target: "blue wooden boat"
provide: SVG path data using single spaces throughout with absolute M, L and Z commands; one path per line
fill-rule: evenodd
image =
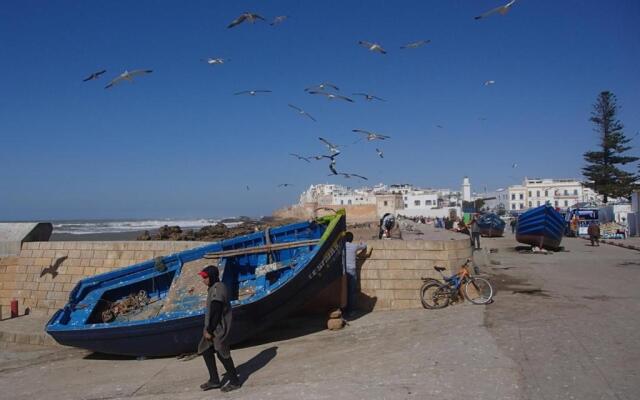
M 478 218 L 477 223 L 480 230 L 481 235 L 488 237 L 498 237 L 503 236 L 504 231 L 506 223 L 497 215 L 493 213 L 487 213 L 489 214 L 484 214 Z
M 549 205 L 544 205 L 529 210 L 520 215 L 518 219 L 516 234 L 516 240 L 521 243 L 548 249 L 559 249 L 565 228 L 565 223 L 561 214 Z
M 70 293 L 68 303 L 54 314 L 46 325 L 46 330 L 58 343 L 103 353 L 136 356 L 166 356 L 195 352 L 202 333 L 206 289 L 196 274 L 205 265 L 217 262 L 222 272 L 221 279 L 231 290 L 233 319 L 230 335 L 231 344 L 238 343 L 253 336 L 301 307 L 325 287 L 342 275 L 343 236 L 346 226 L 344 210 L 315 220 L 291 224 L 222 241 L 148 261 L 81 280 Z M 114 320 L 105 323 L 104 316 L 113 310 L 112 305 L 119 304 L 137 293 L 145 293 L 149 303 L 129 315 L 120 315 Z M 194 277 L 192 285 L 176 289 L 181 278 L 188 280 Z M 194 294 L 194 287 L 203 292 Z

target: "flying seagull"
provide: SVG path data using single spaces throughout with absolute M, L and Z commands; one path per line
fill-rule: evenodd
M 312 120 L 312 121 L 316 122 L 316 119 L 308 113 L 300 108 L 294 105 L 290 104 L 288 104 L 289 107 L 297 111 L 300 115 L 305 116 Z
M 218 58 L 209 58 L 205 59 L 200 59 L 210 65 L 220 65 L 225 63 L 226 62 L 230 61 L 230 59 Z
M 270 24 L 271 26 L 275 26 L 280 24 L 285 21 L 288 17 L 288 16 L 283 15 L 281 16 L 276 16 L 272 22 Z
M 321 137 L 319 137 L 319 140 L 323 142 L 329 149 L 329 151 L 333 154 L 340 153 L 339 149 L 338 151 L 338 146 L 333 144 L 327 140 Z
M 250 188 L 247 184 L 246 186 L 246 190 L 249 191 L 250 189 Z
M 372 100 L 387 101 L 383 99 L 374 95 L 369 94 L 365 93 L 353 93 L 353 95 L 363 96 L 366 100 L 370 101 Z
M 513 163 L 512 166 L 512 168 L 517 168 L 518 166 L 518 164 L 517 163 Z
M 346 178 L 356 177 L 364 180 L 368 180 L 369 179 L 365 177 L 357 174 L 351 173 L 338 173 L 338 175 L 341 175 L 345 177 Z
M 244 12 L 246 13 L 241 14 L 238 18 L 231 22 L 227 27 L 228 28 L 232 28 L 246 21 L 252 23 L 253 23 L 258 20 L 262 20 L 265 21 L 265 19 L 261 16 L 257 14 L 248 12 Z
M 478 16 L 474 17 L 477 20 L 493 15 L 491 14 L 499 13 L 504 16 L 509 11 L 511 6 L 516 2 L 516 0 L 512 0 L 506 4 L 502 6 L 497 7 L 493 9 Z
M 307 92 L 310 94 L 324 95 L 328 99 L 330 100 L 335 99 L 339 99 L 344 100 L 350 102 L 354 102 L 353 100 L 347 97 L 331 93 L 329 93 L 321 91 L 315 91 L 311 90 Z
M 488 80 L 484 82 L 484 86 L 487 86 L 495 84 L 495 81 L 493 80 Z
M 385 158 L 383 156 L 383 151 L 377 148 L 376 147 L 376 151 L 377 155 L 381 158 Z
M 48 273 L 50 273 L 52 277 L 52 280 L 54 277 L 55 279 L 58 274 L 58 269 L 63 262 L 69 257 L 67 256 L 64 256 L 57 258 L 51 265 L 43 269 L 40 274 L 40 277 L 42 277 Z
M 430 43 L 432 41 L 430 40 L 419 40 L 414 42 L 406 44 L 400 47 L 400 49 L 404 49 L 417 48 Z
M 367 141 L 380 140 L 384 140 L 390 138 L 390 136 L 383 135 L 364 130 L 360 129 L 353 129 L 352 131 L 356 133 L 360 133 L 366 136 Z
M 386 54 L 386 51 L 382 48 L 380 44 L 376 43 L 372 43 L 365 41 L 359 41 L 358 44 L 364 47 L 368 48 L 368 50 L 378 52 L 382 54 Z
M 112 87 L 125 80 L 132 82 L 134 77 L 143 75 L 148 74 L 154 72 L 151 70 L 144 70 L 140 69 L 138 70 L 128 71 L 126 70 L 121 74 L 108 83 L 104 88 L 107 89 Z
M 335 167 L 336 163 L 335 159 L 332 158 L 330 164 L 329 163 L 329 168 L 332 173 L 331 175 L 337 175 L 338 173 Z
M 277 187 L 283 187 L 294 186 L 293 184 L 287 183 L 282 183 L 277 185 L 279 186 Z
M 100 70 L 102 71 L 95 72 L 91 74 L 91 75 L 84 79 L 83 78 L 83 82 L 87 82 L 88 81 L 97 79 L 103 74 L 107 71 L 105 70 Z
M 322 91 L 326 89 L 326 88 L 330 88 L 336 91 L 339 91 L 339 88 L 335 85 L 331 83 L 325 82 L 320 83 L 320 84 L 304 89 L 306 91 L 312 91 L 310 90 L 317 91 Z
M 292 156 L 295 157 L 300 160 L 303 160 L 309 163 L 311 162 L 308 157 L 301 156 L 297 154 L 293 153 L 288 153 Z
M 441 129 L 445 128 L 441 125 L 436 125 L 437 128 Z
M 269 90 L 244 90 L 246 91 L 242 91 L 234 93 L 234 95 L 241 95 L 245 94 L 249 95 L 254 96 L 258 93 L 270 93 L 273 91 Z

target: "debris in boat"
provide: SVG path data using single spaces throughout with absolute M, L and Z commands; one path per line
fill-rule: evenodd
M 114 321 L 118 316 L 127 314 L 133 311 L 141 309 L 148 305 L 150 303 L 150 299 L 145 290 L 141 290 L 136 294 L 132 294 L 121 300 L 112 303 L 107 310 L 102 311 L 102 320 L 106 323 Z

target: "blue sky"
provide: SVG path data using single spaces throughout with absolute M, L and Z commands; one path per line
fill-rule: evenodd
M 588 119 L 598 92 L 613 90 L 620 105 L 619 116 L 629 137 L 640 131 L 640 3 L 636 1 L 519 0 L 507 16 L 496 15 L 477 21 L 472 17 L 507 2 L 503 0 L 446 1 L 155 1 L 7 1 L 0 10 L 0 161 L 0 220 L 91 218 L 207 217 L 268 214 L 274 209 L 297 201 L 300 192 L 311 184 L 327 182 L 360 187 L 362 181 L 328 176 L 327 162 L 304 163 L 287 154 L 321 155 L 326 150 L 317 138 L 321 136 L 345 146 L 338 159 L 337 170 L 367 175 L 370 183 L 411 183 L 422 186 L 459 188 L 464 175 L 470 176 L 473 189 L 494 188 L 519 182 L 524 177 L 581 177 L 582 154 L 596 145 L 597 138 Z M 324 80 L 337 84 L 342 95 L 368 91 L 388 101 L 345 103 L 307 94 L 302 89 Z M 276 28 L 262 22 L 225 27 L 243 11 L 253 11 L 269 19 L 284 14 L 290 18 Z M 105 85 L 125 69 L 153 69 L 153 74 L 104 90 Z M 385 142 L 356 143 L 355 127 L 392 136 Z M 385 55 L 370 52 L 356 44 L 360 40 L 379 42 L 389 53 Z M 232 95 L 245 89 L 271 89 L 273 93 L 253 97 Z M 422 48 L 399 50 L 399 45 L 426 38 L 433 41 Z M 318 120 L 317 124 L 296 114 L 287 104 L 301 106 Z M 211 66 L 199 60 L 208 57 L 231 58 L 228 64 Z M 81 82 L 87 75 L 102 68 L 108 71 L 97 81 Z M 640 136 L 631 154 L 640 155 Z M 384 159 L 377 158 L 375 147 L 383 149 Z M 483 86 L 485 80 L 496 80 L 495 85 Z M 290 183 L 295 186 L 279 188 L 278 183 Z

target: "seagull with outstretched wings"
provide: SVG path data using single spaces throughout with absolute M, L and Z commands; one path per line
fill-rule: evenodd
M 353 173 L 338 173 L 338 175 L 341 175 L 345 177 L 345 178 L 349 178 L 354 177 L 359 178 L 364 180 L 368 180 L 369 179 L 361 175 Z
M 495 84 L 495 81 L 493 80 L 488 80 L 484 82 L 484 86 L 489 86 Z
M 309 163 L 311 162 L 308 157 L 306 157 L 293 153 L 288 153 L 292 156 L 295 157 L 300 160 L 303 160 Z
M 327 140 L 321 137 L 319 137 L 319 140 L 323 142 L 329 149 L 329 151 L 333 154 L 340 153 L 338 146 L 333 144 Z
M 320 91 L 315 91 L 311 90 L 307 93 L 314 95 L 322 95 L 326 97 L 330 100 L 337 99 L 345 100 L 346 101 L 350 102 L 354 102 L 353 100 L 347 97 L 331 93 Z
M 377 154 L 380 158 L 384 158 L 383 155 L 383 151 L 377 148 L 375 149 Z
M 42 277 L 48 273 L 50 273 L 52 277 L 52 279 L 56 277 L 58 274 L 58 270 L 61 265 L 68 257 L 69 256 L 63 256 L 58 258 L 52 263 L 52 264 L 42 270 L 40 274 L 40 277 Z
M 353 95 L 359 96 L 363 96 L 366 100 L 370 101 L 374 100 L 383 101 L 383 102 L 387 100 L 385 100 L 377 96 L 365 93 L 353 93 Z
M 417 48 L 430 43 L 432 41 L 430 40 L 419 40 L 414 42 L 412 42 L 399 47 L 401 48 L 399 49 L 410 49 Z
M 106 85 L 105 88 L 106 89 L 110 88 L 126 80 L 126 81 L 133 82 L 133 77 L 145 75 L 153 72 L 153 70 L 146 70 L 140 69 L 138 70 L 129 71 L 125 70 L 122 74 L 115 78 Z
M 474 17 L 474 19 L 478 20 L 492 15 L 496 13 L 503 15 L 507 14 L 511 7 L 517 1 L 515 0 L 511 0 L 506 4 L 495 8 L 478 16 Z
M 227 28 L 232 28 L 244 22 L 254 23 L 258 20 L 267 21 L 263 17 L 257 14 L 248 12 L 246 12 L 242 14 L 228 25 Z
M 377 52 L 382 54 L 386 54 L 387 53 L 381 45 L 377 43 L 373 43 L 365 41 L 359 41 L 358 44 L 364 47 L 373 52 Z
M 302 109 L 294 105 L 290 104 L 288 104 L 289 107 L 297 111 L 300 115 L 305 116 L 312 120 L 312 121 L 316 122 L 316 119 L 308 113 Z
M 91 80 L 95 80 L 99 78 L 100 76 L 106 72 L 106 70 L 101 70 L 96 72 L 95 72 L 88 76 L 87 78 L 83 79 L 83 82 L 86 82 Z
M 269 93 L 273 92 L 271 90 L 261 89 L 259 90 L 247 90 L 234 93 L 234 95 L 249 95 L 254 96 L 259 93 Z
M 210 65 L 221 65 L 225 63 L 230 61 L 230 59 L 218 58 L 208 58 L 204 59 L 201 59 L 201 61 L 205 62 Z
M 383 135 L 368 131 L 361 129 L 353 129 L 352 131 L 356 133 L 364 134 L 367 141 L 390 139 L 390 136 Z
M 281 16 L 276 16 L 270 24 L 271 26 L 275 26 L 280 24 L 284 22 L 287 18 L 288 20 L 288 16 L 283 15 Z
M 303 89 L 306 91 L 323 91 L 328 88 L 332 89 L 339 92 L 339 88 L 335 85 L 331 83 L 325 82 L 320 83 L 320 84 Z
M 277 185 L 279 186 L 277 187 L 285 187 L 294 186 L 293 184 L 289 183 L 282 183 Z

